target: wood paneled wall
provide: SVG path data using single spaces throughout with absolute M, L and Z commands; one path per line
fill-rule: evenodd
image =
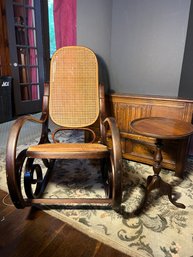
M 120 129 L 121 135 L 122 147 L 123 153 L 123 157 L 127 159 L 152 165 L 153 161 L 153 156 L 155 149 L 155 139 L 148 137 L 138 135 L 133 132 L 130 127 L 130 122 L 135 119 L 143 117 L 155 116 L 164 117 L 168 117 L 181 120 L 192 123 L 193 104 L 193 100 L 154 96 L 137 95 L 115 94 L 111 94 L 108 99 L 111 112 L 116 118 Z M 185 163 L 189 146 L 190 137 L 185 139 L 175 140 L 164 140 L 163 155 L 163 167 L 168 169 L 175 170 L 177 176 L 182 176 Z

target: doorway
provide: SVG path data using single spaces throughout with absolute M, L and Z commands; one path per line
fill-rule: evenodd
M 45 79 L 45 67 L 44 63 L 47 56 L 49 56 L 49 49 L 46 55 L 45 45 L 43 41 L 43 33 L 42 14 L 47 12 L 42 10 L 44 2 L 47 6 L 47 1 L 31 0 L 6 0 L 6 14 L 8 30 L 8 37 L 10 52 L 10 62 L 13 81 L 14 110 L 15 115 L 34 113 L 41 111 L 43 91 L 43 86 Z M 47 28 L 44 27 L 44 33 Z

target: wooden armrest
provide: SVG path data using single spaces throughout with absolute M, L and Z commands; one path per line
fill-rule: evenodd
M 119 129 L 117 125 L 116 121 L 114 117 L 107 117 L 104 121 L 104 125 L 107 124 L 108 124 L 110 131 L 110 132 L 112 139 L 112 148 L 113 158 L 117 161 L 114 163 L 120 163 L 120 162 L 122 158 L 121 144 L 120 139 L 120 134 Z
M 16 150 L 18 139 L 20 132 L 21 129 L 26 122 L 33 122 L 41 124 L 43 124 L 47 121 L 48 117 L 44 115 L 39 119 L 36 118 L 30 115 L 26 115 L 26 116 L 19 117 L 13 124 L 10 129 L 10 130 L 7 143 L 7 155 L 12 156 L 15 158 L 16 154 Z

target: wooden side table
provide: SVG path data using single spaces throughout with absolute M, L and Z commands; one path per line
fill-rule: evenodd
M 159 174 L 162 168 L 161 164 L 163 159 L 161 150 L 163 145 L 162 140 L 167 139 L 179 139 L 187 137 L 193 134 L 193 125 L 189 123 L 183 121 L 172 119 L 160 117 L 148 117 L 146 118 L 142 118 L 134 120 L 130 123 L 131 128 L 137 133 L 141 135 L 152 137 L 156 139 L 156 150 L 154 156 L 154 160 L 153 167 L 154 175 L 148 176 L 145 196 L 142 204 L 136 213 L 139 213 L 145 205 L 147 201 L 148 195 L 151 191 L 155 189 L 159 189 L 164 194 L 168 195 L 170 202 L 179 208 L 185 208 L 185 205 L 181 203 L 177 203 L 173 197 L 172 199 L 172 186 L 162 180 Z

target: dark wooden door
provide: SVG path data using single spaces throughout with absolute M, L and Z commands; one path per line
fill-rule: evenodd
M 39 112 L 41 110 L 42 102 L 44 75 L 43 47 L 42 36 L 41 7 L 41 1 L 37 0 L 6 0 L 6 14 L 8 29 L 8 34 L 10 54 L 10 62 L 13 80 L 13 86 L 15 113 L 17 115 Z

